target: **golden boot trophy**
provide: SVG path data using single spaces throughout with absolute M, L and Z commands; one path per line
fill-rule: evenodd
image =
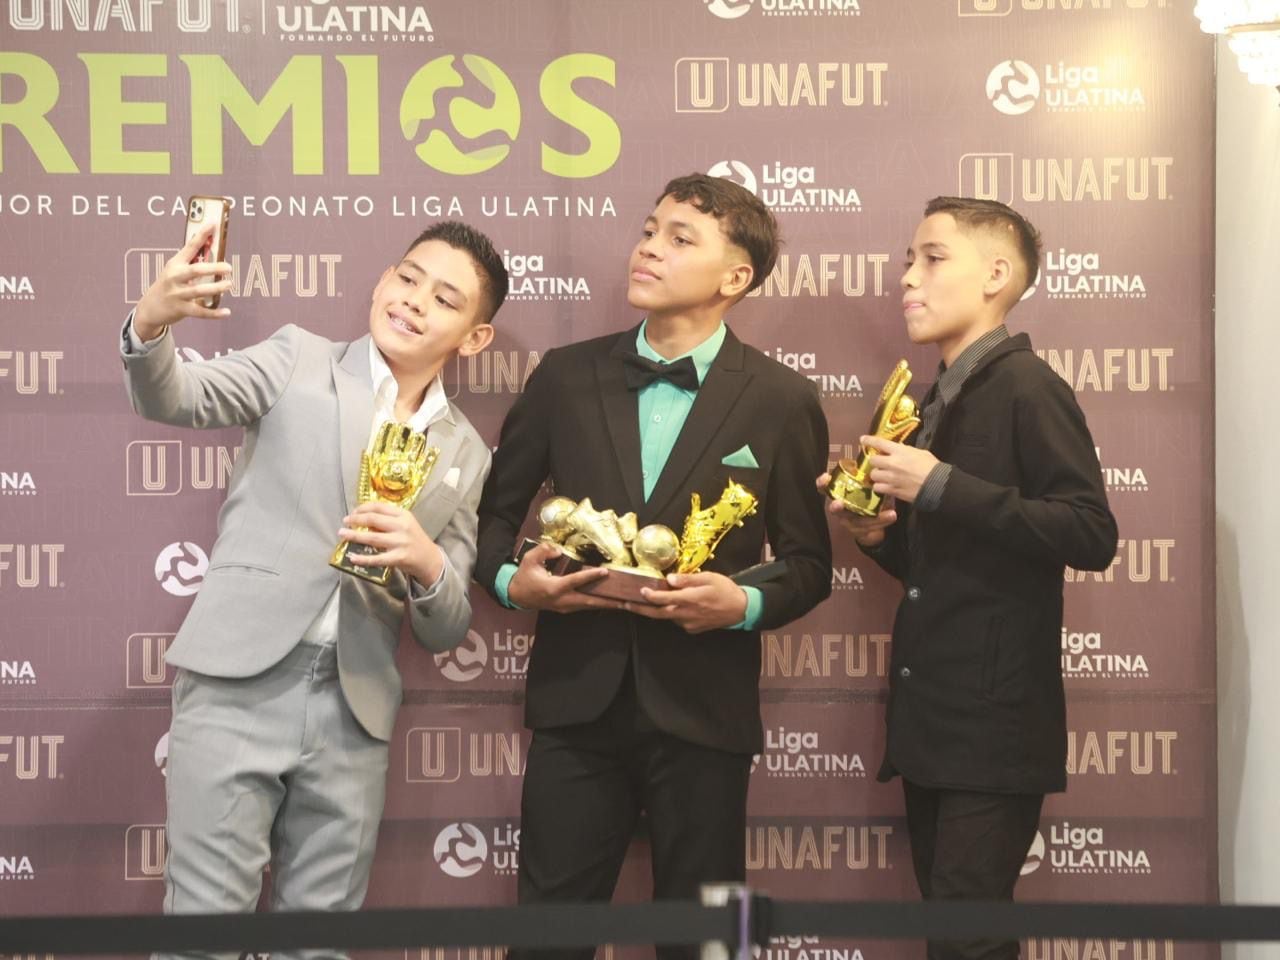
M 912 376 L 905 359 L 898 362 L 885 384 L 872 417 L 868 434 L 899 443 L 905 442 L 921 424 L 916 403 L 906 392 Z M 873 449 L 863 446 L 856 461 L 842 458 L 832 472 L 827 491 L 832 498 L 841 502 L 850 512 L 869 517 L 876 516 L 881 508 L 883 497 L 872 489 L 870 459 L 876 454 Z
M 683 532 L 680 538 L 681 545 L 677 572 L 683 574 L 699 572 L 703 564 L 714 557 L 714 549 L 731 529 L 742 526 L 744 519 L 755 513 L 758 499 L 746 488 L 730 479 L 718 502 L 708 508 L 702 509 L 699 493 L 694 492 L 691 497 L 691 512 L 686 519 Z
M 439 455 L 439 447 L 427 447 L 425 434 L 412 431 L 407 425 L 388 421 L 383 424 L 371 442 L 370 447 L 362 452 L 357 497 L 359 503 L 379 501 L 395 504 L 407 510 L 412 508 L 425 485 Z M 388 582 L 391 568 L 363 566 L 353 563 L 349 558 L 354 555 L 368 556 L 381 552 L 379 548 L 344 540 L 338 545 L 330 559 L 330 565 L 346 573 L 383 585 Z

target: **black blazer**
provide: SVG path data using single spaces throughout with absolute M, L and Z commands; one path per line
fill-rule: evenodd
M 938 510 L 913 514 L 910 504 L 899 504 L 899 519 L 879 549 L 866 552 L 907 586 L 894 625 L 885 757 L 879 776 L 883 781 L 898 773 L 922 786 L 1004 792 L 1041 793 L 1065 790 L 1066 722 L 1061 660 L 1064 566 L 1099 571 L 1115 560 L 1117 525 L 1109 509 L 1095 445 L 1071 388 L 1033 353 L 1025 333 L 1003 342 L 984 358 L 943 414 L 929 449 L 953 468 Z
M 704 570 L 731 574 L 760 561 L 766 537 L 786 573 L 763 586 L 761 627 L 774 628 L 801 616 L 830 594 L 831 549 L 823 502 L 812 479 L 826 467 L 829 434 L 814 384 L 727 333 L 648 502 L 643 497 L 637 394 L 624 385 L 622 355 L 634 351 L 638 328 L 548 351 L 508 413 L 479 508 L 477 580 L 491 592 L 500 566 L 509 560 L 531 501 L 548 476 L 556 493 L 578 500 L 589 496 L 597 509 L 634 510 L 641 526 L 657 521 L 680 533 L 695 490 L 705 506 L 717 501 L 731 477 L 759 497 L 757 513 L 725 537 Z M 758 693 L 760 651 L 759 632 L 724 629 L 691 636 L 673 624 L 615 611 L 587 611 L 570 614 L 539 613 L 526 684 L 526 725 L 535 729 L 587 722 L 598 718 L 614 698 L 630 658 L 641 705 L 657 728 L 691 742 L 738 753 L 758 753 L 763 746 Z M 721 460 L 748 443 L 759 468 L 728 467 Z

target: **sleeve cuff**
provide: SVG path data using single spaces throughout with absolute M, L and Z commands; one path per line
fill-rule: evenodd
M 513 563 L 505 563 L 499 569 L 495 577 L 494 590 L 495 594 L 503 606 L 513 610 L 519 610 L 526 609 L 514 603 L 509 599 L 508 590 L 510 582 L 518 570 L 518 566 Z
M 164 331 L 150 341 L 142 341 L 136 333 L 133 326 L 133 312 L 130 312 L 123 329 L 123 347 L 126 355 L 144 356 L 160 342 L 164 335 Z
M 951 465 L 946 463 L 938 463 L 931 470 L 921 487 L 914 503 L 915 508 L 923 512 L 933 512 L 939 509 L 951 472 Z
M 747 631 L 753 631 L 758 627 L 763 611 L 763 597 L 759 588 L 751 586 L 742 587 L 747 599 L 747 604 L 744 617 L 741 621 L 729 628 Z
M 414 601 L 430 602 L 439 594 L 445 579 L 450 563 L 448 555 L 441 549 L 443 561 L 441 570 L 434 582 L 429 586 L 424 586 L 410 577 L 411 595 Z

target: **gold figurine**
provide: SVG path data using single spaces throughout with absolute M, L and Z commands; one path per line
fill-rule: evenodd
M 913 376 L 905 359 L 898 362 L 885 384 L 872 417 L 868 434 L 899 443 L 905 442 L 920 425 L 917 404 L 905 391 Z M 841 501 L 848 510 L 863 516 L 877 516 L 882 504 L 883 496 L 872 489 L 870 459 L 876 454 L 873 449 L 863 446 L 856 461 L 842 458 L 832 471 L 828 491 L 832 498 Z
M 743 486 L 730 480 L 718 503 L 701 510 L 699 494 L 692 494 L 692 511 L 685 523 L 683 538 L 661 523 L 638 528 L 637 514 L 630 512 L 620 517 L 611 509 L 596 510 L 588 497 L 577 503 L 565 497 L 551 497 L 539 506 L 540 542 L 558 545 L 568 559 L 560 558 L 551 569 L 559 575 L 581 567 L 589 556 L 610 569 L 610 575 L 582 586 L 583 592 L 639 603 L 648 603 L 639 592 L 645 587 L 668 590 L 664 575 L 674 567 L 679 573 L 696 573 L 714 554 L 714 549 L 729 530 L 742 525 L 745 518 L 756 512 L 757 498 Z M 534 545 L 534 541 L 526 541 L 525 549 Z
M 694 492 L 691 497 L 691 512 L 686 520 L 681 538 L 681 548 L 677 572 L 683 574 L 698 572 L 706 561 L 714 557 L 714 549 L 730 530 L 743 524 L 744 519 L 756 511 L 757 499 L 748 489 L 730 479 L 718 502 L 702 510 L 699 493 Z
M 607 563 L 627 567 L 634 566 L 620 519 L 613 510 L 596 511 L 588 498 L 584 498 L 568 516 L 567 521 L 574 532 L 591 543 Z M 630 530 L 635 531 L 635 518 L 633 513 L 630 520 Z
M 382 425 L 366 450 L 362 452 L 357 491 L 357 502 L 381 501 L 395 504 L 405 509 L 411 509 L 423 489 L 440 453 L 439 447 L 427 447 L 425 434 L 413 431 L 408 425 L 388 421 Z M 368 556 L 380 552 L 378 548 L 343 540 L 336 548 L 330 559 L 330 565 L 344 572 L 384 585 L 389 581 L 390 567 L 371 567 L 354 564 L 349 558 L 352 554 Z

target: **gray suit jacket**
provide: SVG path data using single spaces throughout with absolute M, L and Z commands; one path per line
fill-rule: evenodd
M 388 741 L 403 693 L 394 658 L 400 626 L 406 614 L 415 639 L 432 652 L 448 650 L 464 640 L 471 616 L 468 588 L 476 556 L 476 510 L 490 461 L 490 450 L 455 406 L 429 428 L 429 441 L 441 454 L 412 512 L 448 558 L 442 580 L 428 590 L 395 570 L 386 588 L 341 573 L 327 565 L 342 518 L 355 506 L 360 453 L 367 445 L 374 411 L 367 335 L 349 344 L 335 343 L 288 324 L 262 343 L 211 361 L 184 364 L 176 360 L 172 331 L 144 355 L 130 352 L 126 333 L 122 352 L 133 409 L 149 420 L 197 428 L 245 427 L 245 438 L 218 521 L 218 533 L 204 582 L 166 657 L 175 666 L 218 677 L 249 677 L 279 662 L 298 643 L 340 581 L 338 659 L 342 689 L 354 716 L 371 736 Z M 444 483 L 452 467 L 458 467 L 454 486 Z

